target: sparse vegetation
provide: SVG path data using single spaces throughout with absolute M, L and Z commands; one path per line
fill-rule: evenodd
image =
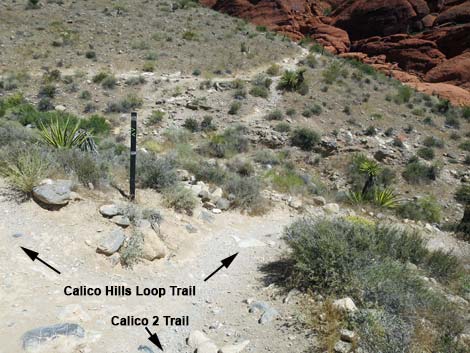
M 291 141 L 292 145 L 296 146 L 306 151 L 311 151 L 320 141 L 320 135 L 315 131 L 305 127 L 303 128 L 296 128 L 292 133 L 291 137 Z
M 439 222 L 441 217 L 441 208 L 434 197 L 427 196 L 429 197 L 421 197 L 416 200 L 412 200 L 402 203 L 397 209 L 397 213 L 400 217 L 414 220 L 430 222 Z
M 191 216 L 196 205 L 197 200 L 192 191 L 180 185 L 176 185 L 178 186 L 165 189 L 163 191 L 164 200 L 167 206 L 174 209 L 179 212 L 184 212 Z

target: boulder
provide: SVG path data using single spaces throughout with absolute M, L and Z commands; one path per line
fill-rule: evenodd
M 108 204 L 100 207 L 99 210 L 100 214 L 104 216 L 105 217 L 113 217 L 117 215 L 121 214 L 121 210 L 117 205 L 113 204 Z
M 357 311 L 358 310 L 355 304 L 351 298 L 347 297 L 345 298 L 336 300 L 333 302 L 333 306 L 337 309 L 344 312 L 353 313 Z
M 452 23 L 470 23 L 470 1 L 465 1 L 465 2 L 449 8 L 438 15 L 435 22 L 436 25 L 439 25 L 451 22 Z
M 111 221 L 117 225 L 122 227 L 125 228 L 129 226 L 130 225 L 130 221 L 128 217 L 126 216 L 121 215 L 117 215 L 113 217 L 112 217 Z
M 334 214 L 339 213 L 340 209 L 339 205 L 335 203 L 329 203 L 325 205 L 324 204 L 323 209 L 324 211 L 329 214 Z
M 217 208 L 223 211 L 226 210 L 228 210 L 230 207 L 230 201 L 222 197 L 216 202 L 216 208 Z
M 152 229 L 143 229 L 142 232 L 144 237 L 144 241 L 142 253 L 142 258 L 143 258 L 149 261 L 153 261 L 159 259 L 164 258 L 166 254 L 166 247 L 164 243 Z
M 124 232 L 120 229 L 116 229 L 111 232 L 102 238 L 100 243 L 97 248 L 97 252 L 110 256 L 119 250 L 125 240 L 125 236 Z
M 71 198 L 72 187 L 73 185 L 72 181 L 68 180 L 52 180 L 48 179 L 42 184 L 38 186 L 33 189 L 33 195 L 35 199 L 46 206 L 50 206 L 54 207 L 67 205 Z
M 203 343 L 197 348 L 196 353 L 218 353 L 218 348 L 213 342 L 209 341 Z
M 194 349 L 195 349 L 204 343 L 210 341 L 210 339 L 202 332 L 198 330 L 194 330 L 193 332 L 192 330 L 187 340 L 187 345 Z
M 431 41 L 436 43 L 438 49 L 445 54 L 448 59 L 461 54 L 470 47 L 470 23 L 457 25 L 436 27 L 417 36 L 418 38 Z
M 428 82 L 436 83 L 440 83 L 442 82 L 462 87 L 470 90 L 470 52 L 466 52 L 462 54 L 450 59 L 443 62 L 432 69 L 425 75 L 424 80 Z
M 61 336 L 73 336 L 81 338 L 85 337 L 85 332 L 83 328 L 77 324 L 69 323 L 58 324 L 49 326 L 41 327 L 28 331 L 22 336 L 22 341 L 23 349 L 35 348 L 37 346 L 44 343 L 55 339 Z

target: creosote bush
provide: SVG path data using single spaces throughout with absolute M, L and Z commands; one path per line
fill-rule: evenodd
M 292 132 L 291 141 L 292 145 L 301 148 L 302 150 L 309 151 L 313 150 L 319 143 L 321 139 L 320 135 L 315 131 L 305 127 L 297 128 Z
M 429 222 L 439 222 L 441 217 L 441 208 L 434 197 L 423 197 L 416 200 L 413 200 L 402 203 L 397 209 L 397 213 L 400 217 L 409 219 L 422 221 Z
M 142 187 L 148 187 L 157 190 L 161 190 L 169 187 L 175 185 L 177 178 L 175 161 L 167 157 L 160 158 L 150 154 L 142 154 L 138 159 L 137 173 L 138 181 Z
M 181 185 L 177 185 L 176 187 L 167 188 L 163 190 L 163 194 L 164 200 L 167 206 L 172 208 L 179 212 L 184 212 L 189 215 L 193 215 L 193 211 L 197 204 L 197 200 L 196 197 L 191 190 L 188 189 Z

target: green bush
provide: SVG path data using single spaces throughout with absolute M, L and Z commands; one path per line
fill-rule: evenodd
M 93 76 L 92 81 L 97 84 L 100 83 L 110 75 L 109 73 L 105 72 L 100 72 Z
M 283 193 L 293 194 L 304 193 L 306 190 L 306 181 L 298 172 L 293 169 L 289 168 L 284 168 L 280 169 L 273 169 L 269 171 L 266 175 L 266 177 L 270 182 L 272 184 L 273 188 Z
M 39 90 L 38 96 L 41 98 L 54 98 L 57 92 L 57 88 L 54 85 L 50 84 L 46 84 L 48 85 L 41 86 Z
M 24 194 L 29 197 L 32 193 L 33 188 L 38 185 L 41 180 L 47 175 L 49 165 L 39 151 L 35 149 L 29 149 L 28 151 L 21 149 L 22 150 L 10 151 L 4 156 L 0 155 L 0 173 L 14 189 Z
M 459 143 L 459 148 L 467 152 L 470 152 L 470 140 L 467 140 L 465 141 L 460 144 Z
M 249 141 L 245 134 L 246 134 L 246 128 L 242 126 L 238 126 L 233 128 L 227 128 L 222 134 L 214 135 L 211 137 L 209 142 L 206 147 L 202 149 L 202 151 L 214 157 L 221 158 L 233 155 L 239 153 L 247 152 L 249 147 Z
M 68 149 L 78 147 L 82 147 L 86 143 L 89 136 L 87 133 L 80 130 L 80 122 L 78 121 L 72 126 L 70 119 L 64 120 L 55 119 L 47 125 L 40 123 L 40 135 L 44 142 L 52 147 L 61 149 L 62 148 Z
M 412 88 L 409 87 L 405 85 L 399 85 L 397 88 L 397 92 L 394 98 L 394 101 L 398 104 L 408 103 L 410 100 L 412 96 L 413 92 Z
M 163 121 L 165 114 L 163 111 L 158 110 L 154 110 L 151 114 L 147 119 L 147 124 L 151 125 L 155 125 Z
M 402 175 L 409 183 L 414 184 L 426 183 L 434 180 L 438 177 L 439 173 L 439 169 L 435 166 L 428 166 L 416 160 L 412 160 L 406 165 L 405 169 L 402 174 Z
M 265 118 L 268 120 L 282 120 L 283 118 L 283 113 L 278 109 L 276 109 L 267 114 Z
M 177 185 L 176 187 L 167 188 L 163 190 L 163 195 L 166 206 L 174 209 L 178 212 L 184 212 L 189 215 L 193 215 L 193 211 L 197 204 L 197 200 L 195 196 L 192 191 L 186 188 L 181 185 Z
M 305 127 L 303 128 L 296 128 L 293 132 L 291 136 L 291 141 L 292 145 L 301 148 L 302 150 L 309 151 L 313 150 L 319 143 L 321 139 L 319 134 L 315 131 Z
M 397 213 L 400 217 L 415 220 L 430 222 L 439 222 L 441 217 L 441 208 L 434 197 L 424 197 L 417 200 L 408 201 L 401 204 L 397 209 Z
M 237 158 L 235 158 L 227 163 L 227 166 L 230 171 L 236 173 L 241 176 L 245 177 L 253 175 L 255 171 L 253 164 L 248 160 Z
M 258 149 L 254 156 L 254 161 L 263 165 L 276 165 L 280 163 L 279 157 L 271 150 L 267 149 Z
M 109 75 L 105 77 L 101 82 L 102 87 L 106 89 L 114 89 L 116 85 L 117 81 L 114 75 Z
M 147 81 L 146 80 L 143 76 L 139 75 L 139 76 L 130 77 L 125 81 L 126 85 L 131 86 L 135 86 L 143 84 Z
M 233 101 L 229 109 L 228 114 L 233 115 L 239 114 L 238 113 L 241 107 L 241 103 L 237 101 L 234 102 Z
M 199 129 L 199 123 L 196 119 L 192 118 L 186 118 L 182 126 L 189 131 L 195 133 L 193 132 L 197 132 Z
M 463 107 L 461 111 L 462 118 L 463 118 L 468 121 L 469 119 L 470 121 L 470 106 L 465 106 L 467 107 Z
M 269 94 L 269 92 L 267 88 L 263 86 L 259 86 L 255 85 L 250 89 L 249 94 L 255 97 L 267 98 Z
M 291 131 L 291 125 L 289 123 L 285 122 L 279 122 L 274 128 L 275 131 L 282 133 L 286 133 Z
M 144 236 L 142 232 L 134 230 L 125 247 L 120 248 L 121 261 L 124 266 L 131 267 L 139 261 L 142 256 L 143 252 L 144 240 Z
M 79 98 L 85 100 L 90 100 L 92 97 L 91 93 L 87 90 L 85 90 L 80 93 Z
M 160 190 L 173 186 L 174 186 L 177 180 L 176 165 L 174 161 L 169 158 L 159 158 L 152 155 L 143 154 L 138 158 L 137 173 L 137 181 L 144 187 Z
M 444 146 L 444 141 L 433 136 L 429 136 L 424 139 L 423 143 L 426 147 L 430 147 L 443 148 Z
M 84 119 L 83 118 L 80 122 L 80 127 L 89 131 L 93 134 L 96 135 L 108 135 L 111 129 L 111 126 L 104 117 L 102 117 L 98 115 L 92 115 L 91 117 Z
M 306 108 L 305 108 L 302 114 L 305 117 L 310 117 L 313 115 L 320 115 L 322 112 L 322 107 L 318 104 L 314 104 L 310 106 Z
M 234 207 L 238 207 L 246 210 L 254 212 L 261 208 L 263 203 L 263 199 L 261 195 L 261 184 L 260 180 L 256 177 L 242 177 L 238 175 L 234 175 L 227 179 L 225 185 L 225 189 L 227 193 L 233 195 L 234 197 L 232 204 Z
M 143 100 L 137 96 L 133 94 L 129 94 L 124 98 L 117 102 L 109 102 L 106 111 L 109 113 L 126 113 L 130 112 L 135 109 L 140 108 L 143 104 Z
M 218 164 L 211 164 L 204 161 L 193 160 L 189 163 L 185 165 L 186 169 L 191 172 L 195 176 L 197 180 L 200 180 L 206 182 L 213 183 L 218 185 L 222 185 L 225 181 L 227 176 L 227 172 Z
M 433 148 L 429 147 L 422 147 L 418 149 L 417 154 L 420 157 L 426 160 L 432 160 L 435 158 L 435 154 Z
M 213 123 L 213 119 L 212 117 L 207 115 L 208 116 L 204 116 L 202 122 L 201 120 L 200 129 L 203 131 L 210 132 L 208 131 L 213 131 L 217 129 L 215 125 Z
M 272 64 L 267 70 L 266 73 L 271 76 L 279 76 L 281 67 L 280 66 L 276 64 Z

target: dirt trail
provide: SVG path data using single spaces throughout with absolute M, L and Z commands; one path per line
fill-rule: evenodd
M 27 331 L 37 327 L 64 322 L 78 323 L 85 329 L 86 337 L 78 342 L 83 345 L 80 351 L 68 341 L 56 340 L 57 347 L 45 346 L 48 352 L 136 352 L 139 345 L 148 343 L 144 327 L 125 327 L 111 326 L 111 316 L 141 316 L 151 318 L 155 315 L 189 316 L 190 326 L 175 327 L 159 326 L 150 328 L 158 333 L 166 352 L 191 352 L 185 341 L 191 330 L 203 330 L 220 346 L 246 340 L 251 340 L 246 352 L 284 352 L 291 350 L 301 352 L 308 346 L 303 332 L 298 332 L 291 324 L 296 316 L 294 304 L 282 304 L 282 296 L 272 296 L 274 290 L 264 282 L 260 266 L 278 258 L 284 248 L 280 238 L 283 227 L 292 221 L 290 210 L 280 208 L 263 217 L 252 217 L 230 212 L 215 216 L 209 222 L 200 218 L 202 210 L 198 210 L 193 218 L 183 217 L 164 210 L 164 217 L 170 225 L 163 229 L 170 239 L 179 238 L 178 250 L 172 258 L 156 262 L 139 264 L 130 270 L 112 266 L 104 257 L 94 251 L 101 235 L 115 226 L 98 214 L 99 201 L 84 201 L 71 204 L 59 211 L 52 212 L 41 209 L 32 201 L 20 204 L 2 200 L 0 212 L 0 232 L 3 244 L 0 248 L 0 298 L 0 340 L 2 353 L 21 352 L 21 336 Z M 66 285 L 77 287 L 81 285 L 103 288 L 107 285 L 124 285 L 131 288 L 142 287 L 196 286 L 197 295 L 193 297 L 107 297 L 76 297 L 64 295 L 63 290 Z M 264 325 L 257 323 L 261 315 L 249 313 L 246 299 L 268 301 L 280 314 L 280 318 Z M 63 272 L 60 276 L 38 263 L 32 263 L 21 250 L 20 246 L 37 250 L 42 258 Z M 204 278 L 220 265 L 221 259 L 236 252 L 240 253 L 230 268 L 223 270 L 206 282 Z M 194 234 L 187 233 L 186 226 L 189 222 L 199 231 Z

